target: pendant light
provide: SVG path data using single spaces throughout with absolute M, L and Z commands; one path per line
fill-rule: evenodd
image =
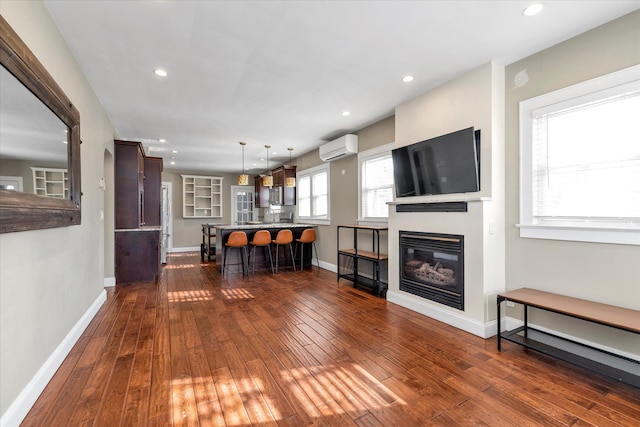
M 242 147 L 242 174 L 238 176 L 238 182 L 237 180 L 238 185 L 240 185 L 244 186 L 249 185 L 249 177 L 246 173 L 245 175 L 244 153 L 244 148 L 246 144 L 246 142 L 239 142 L 239 143 Z
M 265 148 L 267 148 L 267 175 L 262 178 L 262 182 L 263 186 L 271 188 L 273 185 L 273 177 L 271 172 L 269 169 L 269 149 L 272 147 L 269 145 L 265 145 Z
M 296 179 L 293 175 L 292 177 L 287 177 L 285 180 L 285 186 L 288 187 L 295 187 L 296 185 Z M 293 148 L 288 148 L 290 155 L 289 167 L 290 166 L 292 166 L 292 160 L 291 156 L 292 154 Z

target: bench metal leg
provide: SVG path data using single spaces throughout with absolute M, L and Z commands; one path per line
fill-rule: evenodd
M 501 302 L 505 299 L 497 295 L 497 350 L 501 352 Z

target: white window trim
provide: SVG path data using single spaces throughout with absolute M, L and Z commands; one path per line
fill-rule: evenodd
M 391 150 L 395 148 L 395 142 L 391 142 L 362 152 L 358 153 L 358 215 L 357 224 L 362 225 L 383 225 L 388 224 L 388 218 L 377 218 L 363 217 L 362 200 L 362 184 L 363 180 L 362 173 L 362 166 L 364 162 L 387 154 L 391 154 Z M 395 200 L 395 188 L 392 184 L 393 200 Z
M 299 211 L 299 203 L 296 204 L 297 221 L 315 225 L 331 225 L 331 192 L 330 179 L 331 175 L 330 170 L 330 162 L 303 170 L 297 171 L 296 176 L 297 183 L 300 179 L 300 178 L 306 175 L 310 176 L 320 171 L 326 171 L 327 175 L 327 214 L 326 218 L 318 218 L 311 216 L 300 216 Z
M 563 225 L 535 224 L 533 220 L 532 193 L 533 189 L 532 174 L 532 133 L 533 111 L 555 104 L 559 104 L 568 100 L 633 82 L 640 85 L 640 65 L 632 67 L 520 102 L 519 108 L 520 138 L 520 223 L 516 225 L 520 230 L 520 237 L 527 238 L 576 241 L 636 245 L 640 245 L 640 229 L 636 228 L 608 227 L 593 225 Z

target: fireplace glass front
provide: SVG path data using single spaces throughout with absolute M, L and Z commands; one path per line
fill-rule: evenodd
M 464 236 L 456 235 L 400 231 L 400 290 L 461 310 L 464 310 L 464 267 L 463 257 L 464 249 Z

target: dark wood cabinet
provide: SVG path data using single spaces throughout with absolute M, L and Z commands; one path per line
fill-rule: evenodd
M 296 187 L 286 187 L 286 179 L 290 177 L 295 178 L 296 176 L 296 166 L 292 166 L 284 165 L 272 171 L 273 177 L 273 188 L 282 188 L 281 197 L 278 197 L 279 203 L 286 206 L 294 206 L 296 203 Z M 262 176 L 255 176 L 255 198 L 256 207 L 265 208 L 270 207 L 270 188 L 262 185 Z
M 296 178 L 296 166 L 283 165 L 273 171 L 274 181 L 274 187 L 283 187 L 282 198 L 282 204 L 286 206 L 294 206 L 296 203 L 296 187 L 286 187 L 286 178 Z
M 160 267 L 160 253 L 159 249 L 160 241 L 160 234 L 159 230 L 152 229 L 142 230 L 116 230 L 115 235 L 116 263 L 115 275 L 117 284 L 122 284 L 153 281 L 159 273 Z
M 274 187 L 284 187 L 285 180 L 285 176 L 283 167 L 281 167 L 276 169 L 271 173 L 273 173 L 273 177 Z
M 115 229 L 134 229 L 143 225 L 144 219 L 144 156 L 141 145 L 138 143 L 126 141 L 115 141 L 115 200 Z
M 257 176 L 253 179 L 255 179 L 255 203 L 256 207 L 264 208 L 268 208 L 270 206 L 269 201 L 269 187 L 264 186 L 262 183 L 262 176 Z
M 145 157 L 141 143 L 126 141 L 114 141 L 115 158 L 114 171 L 115 193 L 115 266 L 116 284 L 122 284 L 149 281 L 153 281 L 159 273 L 160 263 L 161 176 L 162 168 L 162 158 Z
M 163 168 L 162 158 L 152 157 L 144 157 L 144 213 L 143 211 L 144 226 L 161 226 L 161 175 Z

